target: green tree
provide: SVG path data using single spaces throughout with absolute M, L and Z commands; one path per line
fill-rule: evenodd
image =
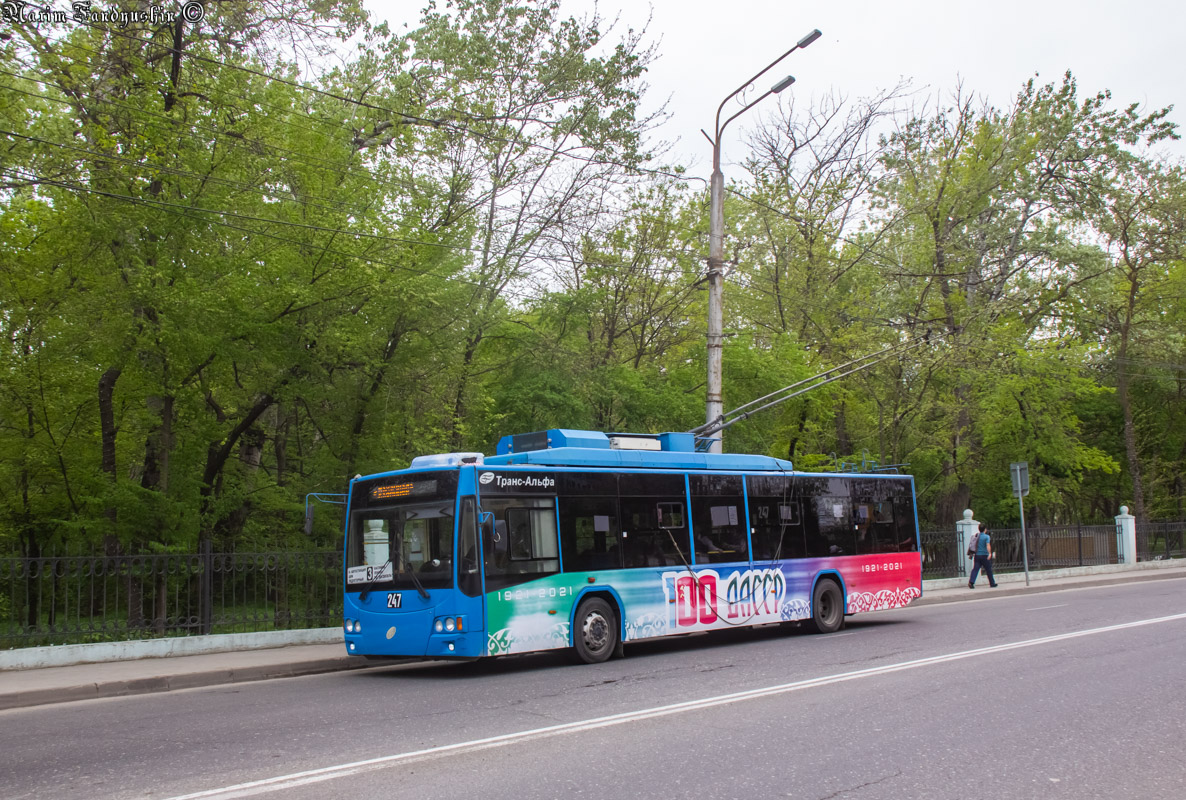
M 982 462 L 983 452 L 974 386 L 1008 368 L 1000 354 L 1020 352 L 1047 337 L 1050 309 L 1077 286 L 1100 275 L 1101 263 L 1091 246 L 1078 235 L 1089 209 L 1098 204 L 1114 178 L 1132 158 L 1130 147 L 1171 134 L 1165 110 L 1142 116 L 1133 107 L 1117 112 L 1104 92 L 1080 103 L 1074 81 L 1068 74 L 1060 85 L 1026 86 L 1008 112 L 975 108 L 970 98 L 956 95 L 954 104 L 928 117 L 916 115 L 889 139 L 883 162 L 890 177 L 879 188 L 883 212 L 898 225 L 887 245 L 882 270 L 899 284 L 902 296 L 914 299 L 906 315 L 945 332 L 952 355 L 940 381 L 935 382 L 936 453 L 942 452 L 935 511 L 940 518 L 953 519 L 971 500 L 972 474 Z
M 1168 399 L 1158 388 L 1158 367 L 1170 354 L 1181 353 L 1182 262 L 1186 256 L 1186 176 L 1180 166 L 1142 159 L 1134 162 L 1116 178 L 1092 215 L 1093 224 L 1103 238 L 1111 270 L 1101 279 L 1107 289 L 1099 294 L 1084 321 L 1088 326 L 1087 335 L 1105 334 L 1122 418 L 1124 456 L 1131 485 L 1133 513 L 1140 520 L 1148 519 L 1147 463 L 1166 441 L 1182 443 L 1181 425 L 1165 425 L 1156 399 Z M 1170 475 L 1183 463 L 1179 453 L 1169 452 Z M 1155 402 L 1139 403 L 1137 395 Z M 1148 420 L 1143 433 L 1140 416 Z M 1180 478 L 1175 491 L 1181 496 Z

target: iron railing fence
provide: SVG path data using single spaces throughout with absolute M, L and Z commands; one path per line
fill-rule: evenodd
M 1117 563 L 1117 530 L 1115 524 L 1027 526 L 1026 537 L 1030 570 L 1110 564 Z M 924 579 L 959 577 L 967 575 L 967 563 L 964 556 L 964 545 L 955 529 L 921 532 Z M 1136 524 L 1137 561 L 1186 557 L 1186 521 Z M 1024 568 L 1020 528 L 990 529 L 994 552 L 994 571 L 1018 571 Z
M 1138 556 L 1138 560 L 1156 560 L 1186 557 L 1186 520 L 1175 522 L 1162 522 L 1136 523 L 1135 530 Z
M 335 626 L 342 618 L 342 553 L 335 551 L 251 553 L 213 553 L 207 544 L 198 554 L 97 555 L 93 553 L 0 558 L 0 648 Z M 1040 569 L 1117 563 L 1115 525 L 1063 525 L 1026 528 L 1030 569 Z M 963 544 L 955 529 L 921 532 L 924 579 L 966 576 Z M 1138 560 L 1186 558 L 1186 521 L 1137 524 Z M 1023 569 L 1020 529 L 992 529 L 997 572 Z
M 1092 566 L 1117 563 L 1116 526 L 1110 525 L 1067 525 L 1026 527 L 1026 552 L 1022 551 L 1021 528 L 995 529 L 990 530 L 994 554 L 993 567 L 995 571 L 1019 571 L 1025 568 L 1024 556 L 1028 555 L 1029 569 L 1034 570 L 1082 566 Z
M 961 562 L 962 550 L 957 529 L 953 529 L 920 531 L 922 562 L 922 579 L 933 579 L 959 576 L 963 567 Z
M 342 556 L 340 552 L 213 553 L 207 545 L 198 554 L 66 555 L 0 558 L 0 648 L 126 640 L 215 633 L 231 633 L 335 626 L 342 618 Z

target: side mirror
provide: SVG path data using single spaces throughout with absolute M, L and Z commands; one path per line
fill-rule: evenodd
M 493 512 L 480 512 L 479 516 L 480 524 L 480 531 L 483 541 L 488 541 L 493 537 L 494 529 L 494 516 Z
M 305 497 L 305 511 L 304 534 L 311 535 L 313 528 L 313 519 L 314 515 L 313 508 L 314 504 L 312 501 L 331 503 L 337 505 L 345 505 L 346 501 L 347 495 L 343 494 L 317 493 L 308 493 Z

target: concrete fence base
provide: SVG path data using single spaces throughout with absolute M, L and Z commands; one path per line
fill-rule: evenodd
M 66 666 L 79 664 L 203 654 L 273 648 L 295 645 L 342 643 L 344 638 L 342 627 L 199 636 L 26 648 L 0 651 L 0 671 Z

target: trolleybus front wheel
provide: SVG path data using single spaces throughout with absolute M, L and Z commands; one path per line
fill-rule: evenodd
M 613 653 L 618 643 L 618 627 L 616 615 L 610 605 L 601 598 L 593 597 L 582 602 L 578 608 L 574 621 L 575 622 L 573 656 L 578 663 L 594 664 L 608 660 Z
M 807 625 L 809 629 L 815 633 L 823 634 L 835 632 L 842 626 L 844 618 L 843 597 L 840 589 L 836 582 L 826 578 L 818 581 L 813 592 L 812 607 L 812 616 Z

